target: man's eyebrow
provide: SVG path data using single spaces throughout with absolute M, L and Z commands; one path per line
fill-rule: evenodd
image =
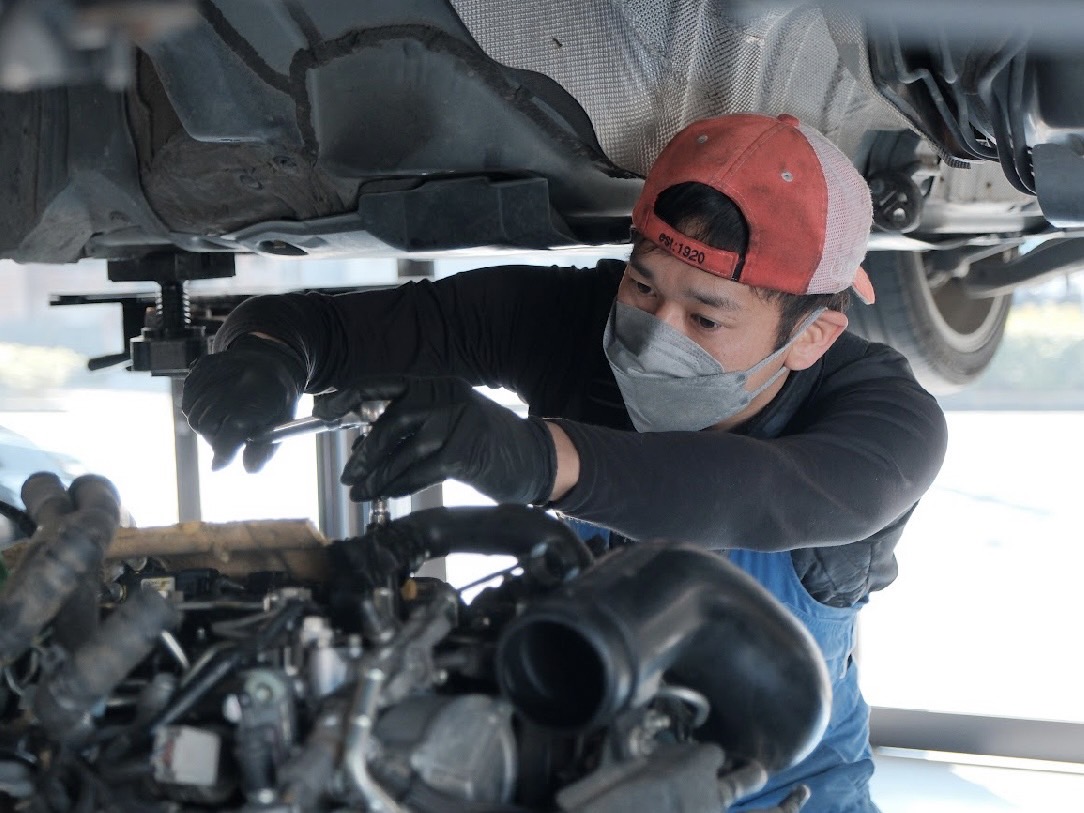
M 688 288 L 682 293 L 687 297 L 692 299 L 706 306 L 726 311 L 733 311 L 740 310 L 740 306 L 732 299 L 692 288 Z M 654 281 L 654 274 L 635 257 L 630 257 L 629 264 L 642 276 L 649 281 Z
M 695 300 L 706 306 L 727 311 L 732 311 L 739 310 L 740 306 L 732 299 L 724 296 L 720 296 L 691 288 L 688 288 L 683 292 L 685 296 Z
M 638 258 L 633 256 L 629 258 L 629 263 L 640 275 L 649 280 L 654 281 L 654 274 L 640 262 Z

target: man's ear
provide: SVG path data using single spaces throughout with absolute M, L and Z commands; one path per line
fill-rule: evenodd
M 783 366 L 793 371 L 804 370 L 811 366 L 823 356 L 848 326 L 848 318 L 844 313 L 826 309 L 819 316 L 794 342 L 784 356 Z

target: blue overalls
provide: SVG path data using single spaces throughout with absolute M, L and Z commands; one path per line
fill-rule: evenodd
M 778 804 L 797 784 L 807 784 L 813 794 L 802 809 L 802 813 L 877 813 L 878 808 L 870 801 L 868 783 L 874 767 L 869 742 L 869 710 L 859 690 L 857 669 L 851 658 L 855 642 L 855 625 L 858 612 L 865 600 L 850 608 L 831 607 L 815 600 L 807 592 L 794 569 L 789 551 L 766 552 L 732 549 L 725 554 L 729 560 L 752 576 L 795 615 L 808 629 L 821 647 L 832 683 L 833 702 L 829 724 L 821 741 L 810 755 L 794 767 L 772 776 L 762 791 L 729 809 L 735 813 L 771 807 Z
M 850 608 L 835 608 L 817 601 L 809 595 L 794 569 L 789 551 L 766 552 L 732 549 L 721 554 L 750 575 L 793 613 L 813 635 L 822 650 L 832 682 L 833 701 L 829 724 L 822 739 L 811 754 L 794 767 L 774 775 L 760 792 L 729 808 L 732 813 L 770 808 L 777 805 L 799 784 L 806 784 L 813 793 L 802 809 L 802 813 L 880 813 L 869 797 L 868 781 L 874 769 L 869 742 L 869 710 L 859 690 L 857 669 L 851 658 L 855 642 L 855 625 L 858 612 L 865 600 Z M 565 521 L 586 541 L 592 536 L 609 537 L 608 530 L 565 516 Z

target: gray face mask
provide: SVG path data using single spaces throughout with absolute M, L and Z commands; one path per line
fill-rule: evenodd
M 748 379 L 780 357 L 824 309 L 815 310 L 795 331 L 790 341 L 766 358 L 744 371 L 726 372 L 718 361 L 694 341 L 664 322 L 637 308 L 615 301 L 603 337 L 604 350 L 634 425 L 639 432 L 678 431 L 699 431 L 741 413 L 755 398 L 782 376 L 786 368 L 781 368 L 754 391 L 745 388 Z

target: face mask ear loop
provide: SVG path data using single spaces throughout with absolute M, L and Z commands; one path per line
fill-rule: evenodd
M 745 376 L 750 377 L 787 351 L 797 340 L 828 308 L 820 307 L 809 314 L 803 322 L 796 328 L 787 342 L 763 360 L 745 371 Z M 751 398 L 755 398 L 779 379 L 786 371 L 786 367 L 780 367 L 767 381 L 750 393 Z
M 828 310 L 827 308 L 822 306 L 811 312 L 798 326 L 793 332 L 788 341 L 781 347 L 779 352 L 788 348 L 811 326 L 815 323 L 820 316 Z

